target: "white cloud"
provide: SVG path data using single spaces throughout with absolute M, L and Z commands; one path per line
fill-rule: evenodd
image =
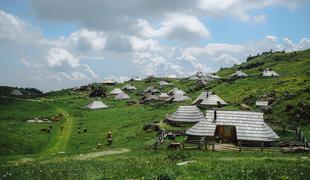
M 27 39 L 39 38 L 41 35 L 38 30 L 23 20 L 17 17 L 0 10 L 0 39 L 8 39 L 16 41 L 29 40 Z
M 98 51 L 102 50 L 105 48 L 106 42 L 106 38 L 103 32 L 91 31 L 90 31 L 87 29 L 82 29 L 82 30 L 72 33 L 68 39 L 69 43 L 70 44 L 71 44 L 75 47 L 80 50 L 88 50 L 92 49 Z
M 48 51 L 48 55 L 46 56 L 46 60 L 48 64 L 49 67 L 54 67 L 68 65 L 73 68 L 75 68 L 80 66 L 79 60 L 67 51 L 67 50 L 59 48 L 53 48 Z
M 285 6 L 290 9 L 293 9 L 300 5 L 304 1 L 302 0 L 297 0 L 293 1 L 289 0 L 261 0 L 257 1 L 241 0 L 223 0 L 219 1 L 211 0 L 199 0 L 198 7 L 205 12 L 208 13 L 212 15 L 221 16 L 232 16 L 239 19 L 243 21 L 248 21 L 265 22 L 266 18 L 264 14 L 252 15 L 251 16 L 249 12 L 253 10 L 257 10 L 273 6 Z
M 173 39 L 198 40 L 196 39 L 200 38 L 209 37 L 210 33 L 206 26 L 200 21 L 197 17 L 189 15 L 177 13 L 170 13 L 166 15 L 165 20 L 161 23 L 159 28 L 157 29 L 153 28 L 146 20 L 139 19 L 138 21 L 138 25 L 141 29 L 140 34 L 141 34 L 145 37 L 163 37 Z

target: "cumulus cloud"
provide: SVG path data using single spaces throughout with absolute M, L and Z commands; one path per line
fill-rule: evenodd
M 23 20 L 17 17 L 0 10 L 0 39 L 8 39 L 18 41 L 26 40 L 41 37 L 41 35 L 39 31 L 34 27 L 27 23 Z
M 285 6 L 290 9 L 293 9 L 300 5 L 304 1 L 302 0 L 291 1 L 289 0 L 262 0 L 258 1 L 240 0 L 223 0 L 219 1 L 209 0 L 199 0 L 198 5 L 199 8 L 205 12 L 211 14 L 211 15 L 222 16 L 232 16 L 239 19 L 243 21 L 250 21 L 263 22 L 266 20 L 266 16 L 263 14 L 254 15 L 250 15 L 250 11 L 255 10 L 257 10 L 272 6 Z
M 197 17 L 184 14 L 176 13 L 171 13 L 167 14 L 164 21 L 163 21 L 158 29 L 153 28 L 149 23 L 148 21 L 140 19 L 138 25 L 141 29 L 140 34 L 141 34 L 145 37 L 163 37 L 173 39 L 175 39 L 196 40 L 200 38 L 209 37 L 210 33 L 206 26 L 200 21 Z
M 53 48 L 49 50 L 46 59 L 47 62 L 49 67 L 55 67 L 59 66 L 68 65 L 73 68 L 81 66 L 80 65 L 79 60 L 67 51 L 67 50 L 59 48 Z
M 88 50 L 92 49 L 98 51 L 102 50 L 105 48 L 106 42 L 106 38 L 103 32 L 91 31 L 90 31 L 87 29 L 82 29 L 82 30 L 72 33 L 68 39 L 69 43 L 80 50 Z

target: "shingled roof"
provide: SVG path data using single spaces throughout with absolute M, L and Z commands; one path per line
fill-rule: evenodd
M 115 96 L 115 100 L 120 100 L 127 99 L 131 98 L 125 93 L 124 92 L 120 93 Z
M 95 101 L 85 107 L 89 108 L 87 109 L 100 109 L 107 108 L 109 107 L 100 101 Z
M 229 76 L 234 77 L 246 77 L 249 76 L 245 73 L 241 71 L 237 71 Z
M 110 93 L 112 95 L 116 95 L 124 92 L 120 89 L 118 88 L 113 89 Z
M 270 69 L 266 69 L 262 72 L 262 76 L 265 77 L 275 77 L 280 75 L 274 71 L 273 71 Z
M 215 133 L 216 127 L 217 125 L 236 126 L 236 136 L 237 140 L 254 141 L 259 141 L 268 142 L 273 141 L 279 138 L 279 136 L 264 122 L 263 113 L 258 112 L 236 111 L 216 111 L 216 117 L 215 114 L 215 110 L 208 110 L 206 114 L 206 120 L 200 121 L 191 128 L 186 131 L 186 134 L 194 136 L 206 136 L 213 137 Z
M 195 106 L 180 106 L 175 112 L 169 115 L 166 119 L 167 121 L 181 123 L 187 122 L 188 123 L 193 123 L 197 122 L 202 121 L 204 120 L 204 116 L 202 112 Z
M 207 106 L 217 106 L 219 102 L 222 105 L 227 105 L 227 103 L 217 95 L 211 93 L 213 92 L 201 92 L 201 94 L 191 103 L 193 104 Z

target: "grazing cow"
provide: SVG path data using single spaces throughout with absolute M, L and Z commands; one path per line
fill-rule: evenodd
M 52 129 L 53 126 L 51 125 L 50 124 L 49 129 Z
M 86 133 L 87 132 L 87 128 L 84 128 L 83 133 Z
M 172 143 L 168 145 L 167 149 L 181 149 L 181 144 L 179 143 Z
M 39 131 L 43 132 L 46 132 L 46 128 L 43 128 Z

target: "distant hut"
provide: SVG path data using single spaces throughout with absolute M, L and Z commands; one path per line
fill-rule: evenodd
M 140 81 L 144 80 L 140 77 L 138 76 L 133 79 L 135 81 Z
M 162 93 L 158 96 L 159 100 L 164 101 L 169 98 L 171 97 L 166 93 Z
M 202 92 L 192 104 L 194 104 L 203 107 L 220 107 L 226 105 L 228 104 L 216 94 L 212 94 L 212 92 Z
M 102 83 L 102 84 L 107 85 L 115 85 L 117 83 L 115 81 L 109 80 L 104 80 Z
M 249 76 L 245 73 L 241 71 L 237 71 L 229 76 L 234 77 L 247 77 Z
M 144 101 L 155 101 L 159 100 L 159 97 L 158 96 L 151 93 L 146 94 L 145 96 L 143 96 L 141 100 Z
M 169 95 L 182 94 L 182 95 L 186 94 L 183 90 L 176 88 L 174 88 L 168 92 Z
M 269 103 L 268 101 L 256 101 L 255 105 L 262 109 L 265 109 L 266 110 L 270 108 Z
M 160 93 L 160 91 L 159 90 L 152 86 L 148 87 L 142 92 L 146 93 L 150 93 L 155 94 L 156 93 Z
M 179 102 L 191 100 L 191 98 L 183 94 L 177 93 L 178 94 L 174 94 L 165 100 L 166 101 L 175 102 Z
M 110 93 L 110 95 L 116 95 L 124 92 L 120 89 L 118 88 L 113 89 Z
M 132 91 L 138 89 L 136 87 L 130 84 L 128 84 L 121 89 L 123 90 Z
M 23 93 L 18 89 L 13 89 L 10 93 L 11 95 L 16 96 L 23 96 Z
M 206 92 L 201 92 L 199 96 L 191 103 L 194 105 L 198 105 L 209 96 L 214 92 L 208 91 L 204 91 Z
M 262 72 L 262 76 L 265 77 L 276 77 L 280 75 L 274 71 L 273 71 L 270 69 L 266 69 Z
M 89 95 L 89 97 L 106 97 L 107 95 L 106 91 L 101 88 L 96 88 L 96 89 L 92 91 Z
M 149 75 L 145 80 L 146 83 L 155 82 L 156 80 L 156 79 L 155 75 Z
M 161 86 L 165 86 L 170 85 L 172 84 L 165 81 L 160 81 L 159 84 Z
M 90 104 L 86 106 L 86 108 L 91 109 L 102 109 L 107 108 L 109 107 L 100 101 L 95 101 Z
M 166 117 L 166 122 L 168 122 L 170 124 L 179 125 L 185 123 L 196 123 L 204 120 L 204 116 L 202 112 L 195 106 L 180 106 L 175 112 Z
M 188 134 L 188 139 L 195 139 L 203 137 L 207 137 L 208 140 L 218 140 L 222 142 L 236 142 L 238 141 L 243 144 L 253 144 L 257 145 L 262 142 L 268 144 L 278 139 L 279 137 L 264 121 L 263 113 L 258 112 L 236 111 L 226 111 L 212 110 L 208 110 L 206 114 L 206 120 L 200 121 L 191 128 L 186 131 L 187 136 Z
M 130 99 L 130 98 L 126 93 L 122 92 L 123 93 L 120 93 L 115 96 L 115 100 L 119 100 Z

